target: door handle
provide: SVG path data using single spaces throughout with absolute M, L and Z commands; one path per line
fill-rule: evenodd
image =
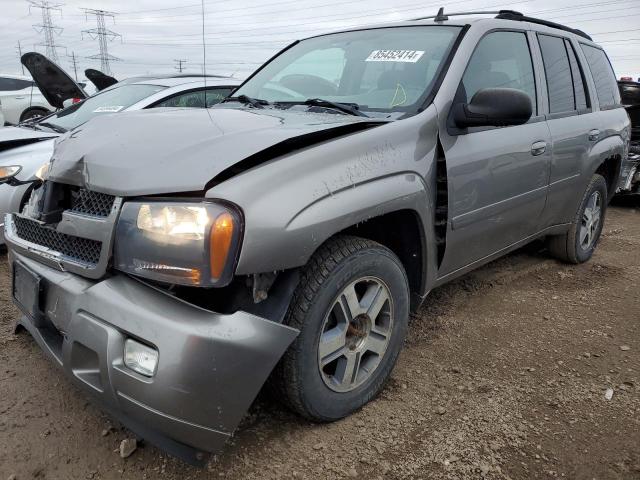
M 26 98 L 25 96 L 15 96 L 14 98 L 17 100 L 22 100 Z
M 596 129 L 592 129 L 594 130 L 589 131 L 588 136 L 589 141 L 597 141 L 599 138 L 600 134 L 600 130 Z
M 547 143 L 543 141 L 539 141 L 534 143 L 533 143 L 531 147 L 531 153 L 533 156 L 537 156 L 541 155 L 545 153 L 547 147 Z

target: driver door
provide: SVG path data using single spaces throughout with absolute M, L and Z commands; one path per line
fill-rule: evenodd
M 551 154 L 549 130 L 543 116 L 539 115 L 535 77 L 531 53 L 526 33 L 522 31 L 493 31 L 484 36 L 478 44 L 469 62 L 454 102 L 469 102 L 477 91 L 484 88 L 515 88 L 526 92 L 532 100 L 533 118 L 524 125 L 497 128 L 493 127 L 477 127 L 460 130 L 451 129 L 442 132 L 441 137 L 447 166 L 449 226 L 446 249 L 439 273 L 443 276 L 464 268 L 514 244 L 540 230 L 540 216 L 544 208 L 547 194 Z

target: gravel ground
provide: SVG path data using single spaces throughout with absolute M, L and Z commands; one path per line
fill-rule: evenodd
M 260 396 L 228 448 L 204 469 L 191 468 L 148 445 L 140 445 L 128 458 L 122 459 L 118 447 L 132 434 L 99 411 L 46 360 L 27 334 L 12 335 L 12 323 L 18 313 L 10 303 L 6 261 L 0 269 L 0 478 L 94 479 L 315 478 L 477 478 L 500 479 L 551 478 L 640 479 L 640 209 L 630 201 L 609 210 L 604 236 L 595 257 L 586 265 L 568 266 L 548 259 L 537 243 L 433 292 L 411 325 L 407 343 L 393 376 L 379 398 L 351 417 L 330 425 L 314 425 L 299 419 L 265 396 Z

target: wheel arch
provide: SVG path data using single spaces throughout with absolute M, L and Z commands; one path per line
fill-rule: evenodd
M 23 110 L 21 114 L 20 113 L 19 121 L 22 122 L 27 114 L 33 112 L 38 111 L 43 112 L 43 116 L 48 114 L 52 112 L 43 106 L 36 105 L 32 105 Z
M 593 174 L 599 174 L 603 176 L 607 182 L 608 196 L 610 201 L 616 191 L 622 164 L 622 160 L 625 150 L 625 144 L 622 138 L 617 135 L 613 135 L 605 138 L 593 146 L 590 156 L 590 167 L 587 171 L 588 175 L 586 179 L 587 184 L 590 181 Z

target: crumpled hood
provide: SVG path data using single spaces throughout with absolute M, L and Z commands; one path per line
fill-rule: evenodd
M 342 135 L 381 123 L 373 119 L 329 113 L 318 113 L 264 109 L 213 108 L 209 109 L 154 109 L 97 117 L 58 139 L 49 170 L 49 179 L 119 196 L 131 196 L 186 192 L 204 190 L 208 182 L 228 168 L 239 162 L 278 144 L 294 138 L 301 140 L 306 136 L 320 132 L 328 134 Z

